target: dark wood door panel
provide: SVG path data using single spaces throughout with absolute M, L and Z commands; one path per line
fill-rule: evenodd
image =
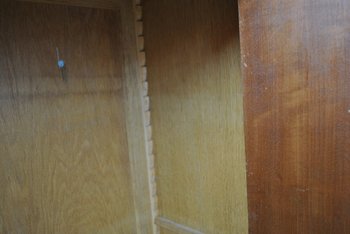
M 248 190 L 250 233 L 350 233 L 350 78 L 349 68 L 350 36 L 350 2 L 345 0 L 288 0 L 284 1 L 258 0 L 240 1 L 242 62 L 245 84 L 245 113 L 246 147 L 248 166 Z

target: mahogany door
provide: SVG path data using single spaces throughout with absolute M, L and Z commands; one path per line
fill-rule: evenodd
M 242 50 L 242 65 L 245 83 L 245 112 L 246 146 L 248 165 L 248 197 L 250 233 L 263 233 L 274 234 L 297 233 L 314 234 L 327 233 L 331 234 L 350 233 L 350 56 L 350 0 L 241 0 L 240 5 L 241 38 Z

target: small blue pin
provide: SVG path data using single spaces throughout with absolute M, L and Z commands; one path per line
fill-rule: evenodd
M 58 63 L 58 67 L 61 69 L 63 69 L 65 65 L 65 64 L 64 60 L 59 60 Z
M 61 74 L 62 79 L 65 80 L 64 74 L 65 62 L 64 60 L 60 59 L 59 49 L 57 48 L 56 47 L 57 60 L 57 64 Z

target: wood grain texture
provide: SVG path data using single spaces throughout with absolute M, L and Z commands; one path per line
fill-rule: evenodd
M 180 234 L 203 234 L 203 233 L 190 227 L 185 226 L 181 224 L 179 224 L 171 220 L 162 217 L 158 217 L 155 219 L 155 223 L 162 229 L 166 229 L 166 230 Z
M 42 3 L 53 4 L 66 5 L 84 7 L 94 8 L 107 9 L 118 9 L 123 4 L 120 2 L 124 0 L 17 0 L 15 1 L 26 2 L 33 2 Z M 5 1 L 13 1 L 11 0 L 2 0 Z
M 138 55 L 137 38 L 135 20 L 135 2 L 128 0 L 122 0 L 120 7 L 121 11 L 122 27 L 123 32 L 122 37 L 124 61 L 124 74 L 125 86 L 124 84 L 126 106 L 125 107 L 127 132 L 129 153 L 132 176 L 132 181 L 134 192 L 134 199 L 136 219 L 136 228 L 138 234 L 144 233 L 147 234 L 156 232 L 153 228 L 154 222 L 152 214 L 151 192 L 149 185 L 149 170 L 146 148 L 147 150 L 145 129 L 144 112 L 142 102 L 144 98 L 143 82 L 146 78 L 147 71 L 145 67 L 141 68 L 138 62 Z
M 350 233 L 350 106 L 349 52 L 350 48 L 350 14 L 350 2 L 345 0 L 292 0 L 282 1 L 260 0 L 240 1 L 242 55 L 245 85 L 245 106 L 246 140 L 248 163 L 248 186 L 250 233 L 324 233 L 341 234 Z
M 243 119 L 242 82 L 240 72 L 240 58 L 237 7 L 237 2 L 229 0 L 181 0 L 177 1 L 159 0 L 146 0 L 144 4 L 144 30 L 148 72 L 149 88 L 151 100 L 152 122 L 154 141 L 156 176 L 159 205 L 159 215 L 170 220 L 206 233 L 247 233 L 247 214 Z
M 177 234 L 179 233 L 169 230 L 168 230 L 164 228 L 160 228 L 160 234 Z
M 144 38 L 142 34 L 143 32 L 138 29 L 137 25 L 141 25 L 143 29 L 143 8 L 138 2 L 134 2 L 135 22 L 135 32 L 137 39 L 136 43 L 138 51 L 138 79 L 141 84 L 142 81 L 142 87 L 141 92 L 139 92 L 142 96 L 141 101 L 142 99 L 143 120 L 146 154 L 145 153 L 146 159 L 148 172 L 147 179 L 148 177 L 149 192 L 149 196 L 144 196 L 144 200 L 145 199 L 149 198 L 151 207 L 150 220 L 152 223 L 152 230 L 154 234 L 159 233 L 158 227 L 155 223 L 155 220 L 158 214 L 158 203 L 156 190 L 155 171 L 154 165 L 153 142 L 152 127 L 150 105 L 147 75 L 148 74 L 143 72 L 147 70 L 146 53 L 144 47 Z
M 130 174 L 125 121 L 123 81 L 123 60 L 121 42 L 120 14 L 114 11 L 41 4 L 21 3 L 0 8 L 0 175 L 0 233 L 127 233 L 136 233 L 134 206 Z M 60 48 L 62 57 L 67 63 L 67 81 L 60 80 L 55 53 L 55 47 Z

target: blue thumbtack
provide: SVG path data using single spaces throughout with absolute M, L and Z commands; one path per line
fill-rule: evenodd
M 59 49 L 57 48 L 56 47 L 57 61 L 58 61 L 57 64 L 61 74 L 62 79 L 65 80 L 64 73 L 65 64 L 64 60 L 60 59 Z
M 58 67 L 61 69 L 63 69 L 65 65 L 65 64 L 64 60 L 59 60 L 58 63 Z

